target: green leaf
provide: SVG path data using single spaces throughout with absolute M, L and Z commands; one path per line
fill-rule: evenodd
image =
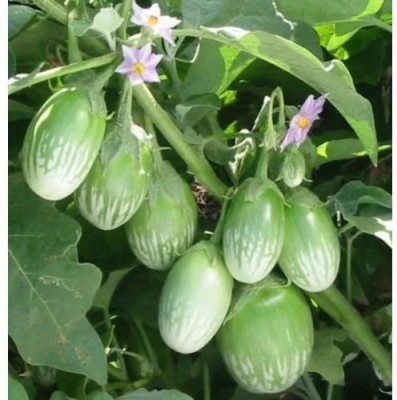
M 36 9 L 23 5 L 10 5 L 8 8 L 8 40 L 10 40 L 16 36 L 29 26 L 36 20 L 39 13 Z
M 326 163 L 338 160 L 345 160 L 354 158 L 359 157 L 367 156 L 369 154 L 364 149 L 362 143 L 357 139 L 353 139 L 349 138 L 345 139 L 332 140 L 324 142 L 317 146 L 317 156 L 314 167 L 317 168 L 322 165 Z M 387 150 L 391 150 L 391 145 L 382 145 L 378 147 L 378 152 Z
M 235 391 L 231 400 L 279 400 L 280 398 L 280 394 L 256 394 L 250 393 L 246 391 L 240 387 L 237 387 Z
M 101 271 L 92 264 L 78 264 L 76 246 L 81 234 L 80 226 L 72 219 L 58 212 L 52 203 L 41 199 L 32 193 L 23 180 L 22 175 L 10 175 L 9 183 L 9 332 L 24 360 L 30 364 L 50 366 L 58 369 L 84 375 L 100 384 L 106 383 L 107 376 L 106 355 L 102 344 L 95 331 L 85 318 L 85 314 L 90 307 L 101 280 Z
M 104 310 L 108 310 L 114 292 L 121 281 L 125 276 L 128 272 L 132 270 L 132 268 L 127 268 L 125 269 L 117 270 L 110 273 L 108 278 L 104 284 L 100 288 L 96 294 L 95 299 L 94 297 L 93 307 L 100 308 Z
M 195 30 L 181 31 L 190 36 L 199 36 L 223 43 L 233 48 L 237 48 L 254 56 L 277 66 L 306 83 L 322 94 L 328 93 L 327 100 L 340 112 L 357 134 L 373 163 L 377 163 L 377 142 L 372 109 L 370 102 L 356 92 L 348 71 L 339 60 L 323 63 L 307 50 L 290 41 L 278 36 L 272 35 L 265 32 L 251 32 L 233 39 L 230 37 L 234 31 L 227 28 L 220 28 L 208 30 Z
M 126 316 L 131 319 L 137 319 L 151 327 L 158 329 L 158 307 L 160 295 L 165 276 L 157 271 L 150 270 L 142 266 L 132 270 L 123 280 L 116 290 L 111 304 L 116 308 L 121 308 Z
M 342 341 L 346 339 L 346 334 L 343 330 L 335 328 L 324 328 L 315 332 L 314 346 L 312 356 L 307 368 L 307 372 L 314 372 L 319 374 L 327 381 L 335 385 L 344 385 L 344 374 L 342 358 L 343 354 L 341 350 L 333 343 L 336 341 Z
M 302 0 L 298 1 L 282 0 L 276 0 L 276 2 L 280 12 L 286 17 L 294 21 L 304 21 L 312 25 L 318 24 L 331 23 L 341 21 L 349 20 L 354 17 L 365 15 L 369 12 L 377 13 L 384 0 L 352 0 L 348 1 L 342 0 L 335 0 L 328 2 L 319 2 L 315 0 Z
M 349 222 L 358 228 L 361 232 L 369 234 L 377 237 L 382 240 L 392 249 L 392 215 L 393 214 L 389 213 L 384 215 L 374 217 L 356 216 L 352 216 L 350 215 L 345 217 Z
M 360 205 L 369 204 L 373 204 L 392 210 L 392 196 L 387 191 L 375 186 L 368 186 L 360 181 L 351 181 L 346 184 L 340 189 L 338 193 L 330 198 L 329 201 L 328 207 L 332 214 L 339 211 L 345 218 L 351 215 L 355 215 L 357 212 Z
M 319 45 L 318 36 L 312 27 L 304 23 L 298 23 L 294 25 L 280 16 L 272 2 L 259 2 L 255 0 L 236 1 L 232 0 L 184 0 L 182 4 L 183 24 L 187 28 L 203 26 L 208 27 L 229 26 L 238 32 L 240 28 L 244 30 L 258 31 L 262 30 L 272 34 L 284 37 L 302 45 L 308 49 L 319 58 L 322 58 L 322 51 Z M 212 92 L 220 94 L 229 86 L 232 81 L 254 61 L 254 57 L 239 49 L 203 40 L 200 45 L 200 50 L 197 58 L 189 70 L 183 86 L 183 93 L 184 99 L 192 95 Z
M 50 400 L 77 400 L 68 396 L 64 393 L 60 391 L 56 391 L 52 393 Z
M 29 398 L 27 394 L 23 385 L 15 379 L 9 374 L 8 377 L 8 400 L 29 400 Z
M 122 396 L 117 398 L 117 400 L 193 400 L 193 398 L 179 391 L 175 390 L 159 390 L 161 391 L 156 390 L 148 391 L 145 389 L 140 389 L 133 392 Z
M 96 392 L 89 395 L 88 400 L 113 400 L 113 397 L 108 394 L 109 393 L 103 392 Z
M 13 51 L 11 46 L 9 46 L 8 49 L 8 78 L 15 75 L 16 71 L 16 60 L 15 55 Z
M 116 31 L 120 26 L 122 24 L 123 20 L 114 8 L 110 7 L 111 8 L 101 8 L 99 12 L 95 16 L 91 25 L 89 29 L 94 30 L 100 33 L 105 38 L 108 43 L 111 50 L 115 51 L 115 40 L 113 36 L 112 38 L 112 33 Z
M 204 146 L 204 151 L 207 158 L 211 161 L 221 165 L 225 165 L 234 159 L 235 150 L 229 147 L 225 141 L 220 138 L 216 136 L 208 137 Z
M 201 120 L 210 112 L 221 108 L 221 102 L 218 96 L 213 93 L 204 94 L 192 96 L 187 99 L 183 103 L 176 106 L 176 112 L 182 123 L 190 126 L 194 126 Z
M 36 110 L 27 105 L 21 103 L 17 101 L 10 99 L 8 99 L 8 120 L 10 121 L 14 121 L 26 119 L 30 119 L 36 114 Z
M 264 30 L 282 36 L 288 36 L 291 29 L 291 25 L 290 21 L 286 21 L 278 16 L 272 2 L 264 2 L 260 3 L 256 0 L 246 0 L 237 2 L 234 0 L 182 0 L 182 9 L 183 23 L 185 28 L 204 26 L 208 27 L 221 26 L 231 26 L 251 30 Z
M 186 100 L 192 96 L 209 93 L 216 93 L 219 95 L 224 92 L 231 82 L 236 79 L 238 75 L 254 61 L 254 57 L 238 49 L 232 48 L 213 41 L 203 39 L 200 44 L 200 49 L 197 57 L 189 69 L 182 85 L 182 91 L 183 99 Z

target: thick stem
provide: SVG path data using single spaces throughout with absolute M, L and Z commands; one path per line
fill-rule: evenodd
M 117 114 L 117 121 L 120 125 L 125 123 L 126 120 L 132 121 L 131 113 L 132 103 L 132 87 L 128 79 L 129 78 L 123 78 L 123 82 L 122 87 L 119 103 Z
M 391 383 L 392 379 L 392 363 L 390 354 L 382 345 L 378 339 L 364 320 L 351 304 L 335 286 L 331 286 L 330 288 L 322 292 L 316 293 L 307 293 L 320 307 L 344 328 L 348 333 L 350 337 L 367 356 L 370 360 L 376 364 L 385 380 Z
M 58 77 L 83 71 L 88 69 L 100 67 L 108 64 L 115 60 L 118 56 L 117 53 L 110 53 L 103 56 L 93 58 L 89 60 L 76 63 L 60 67 L 53 68 L 49 70 L 38 73 L 28 79 L 22 78 L 19 80 L 13 81 L 8 87 L 8 94 L 10 95 L 24 89 L 32 86 L 39 83 Z
M 310 395 L 310 399 L 313 400 L 322 400 L 315 386 L 312 381 L 311 377 L 309 373 L 305 373 L 302 378 L 302 379 L 306 386 Z
M 206 186 L 211 193 L 217 198 L 221 200 L 224 196 L 227 190 L 226 186 L 215 174 L 208 162 L 186 143 L 181 132 L 169 116 L 161 107 L 154 98 L 148 89 L 144 84 L 135 85 L 133 93 L 135 97 L 145 111 L 167 140 L 179 155 L 186 163 L 201 184 Z
M 123 0 L 123 1 L 120 13 L 121 17 L 124 20 L 120 27 L 118 28 L 117 35 L 120 39 L 125 40 L 127 39 L 126 31 L 129 20 L 128 22 L 128 17 L 132 7 L 132 0 Z
M 204 362 L 203 365 L 203 376 L 204 396 L 204 400 L 211 400 L 211 387 L 209 370 L 208 366 L 206 362 Z
M 78 40 L 76 35 L 71 25 L 74 19 L 76 18 L 77 14 L 76 10 L 73 9 L 69 11 L 68 16 L 68 24 L 67 28 L 68 32 L 68 62 L 69 64 L 73 63 L 77 63 L 82 61 L 82 57 L 79 49 Z
M 268 176 L 268 169 L 270 152 L 264 147 L 262 147 L 260 151 L 260 156 L 258 164 L 255 175 L 257 177 L 266 180 Z

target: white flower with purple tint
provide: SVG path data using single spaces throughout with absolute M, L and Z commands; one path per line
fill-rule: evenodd
M 132 85 L 136 85 L 145 82 L 159 82 L 160 80 L 156 68 L 162 57 L 162 55 L 157 55 L 152 53 L 151 45 L 148 44 L 140 48 L 129 48 L 123 45 L 122 48 L 124 59 L 122 63 L 117 67 L 116 72 L 126 75 L 129 79 Z
M 147 27 L 173 45 L 175 44 L 172 35 L 172 28 L 178 25 L 181 21 L 177 18 L 166 16 L 161 16 L 161 12 L 158 4 L 156 3 L 148 8 L 142 8 L 134 2 L 133 7 L 134 14 L 131 21 L 137 25 Z
M 308 133 L 312 126 L 313 122 L 319 119 L 319 115 L 322 111 L 327 95 L 320 96 L 316 101 L 313 95 L 308 96 L 301 108 L 299 112 L 291 119 L 288 131 L 283 141 L 280 146 L 282 152 L 286 146 L 292 143 L 296 143 L 298 146 L 302 144 L 306 138 Z

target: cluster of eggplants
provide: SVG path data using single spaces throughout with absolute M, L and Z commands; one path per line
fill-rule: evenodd
M 332 284 L 337 274 L 340 260 L 340 246 L 333 222 L 319 199 L 309 190 L 299 186 L 304 176 L 301 156 L 292 153 L 285 161 L 281 179 L 292 188 L 285 198 L 274 181 L 257 177 L 248 179 L 236 190 L 225 215 L 221 245 L 203 240 L 191 247 L 197 230 L 197 204 L 189 186 L 169 164 L 161 160 L 154 161 L 150 143 L 134 132 L 143 129 L 133 125 L 129 112 L 106 123 L 106 108 L 102 96 L 77 87 L 62 89 L 48 100 L 33 119 L 27 131 L 22 150 L 22 168 L 27 183 L 36 194 L 48 200 L 60 200 L 72 194 L 83 217 L 99 229 L 110 230 L 124 225 L 131 250 L 142 264 L 159 271 L 170 269 L 161 294 L 159 309 L 159 327 L 162 338 L 169 347 L 180 353 L 192 353 L 200 350 L 216 336 L 219 350 L 231 374 L 242 387 L 257 394 L 279 392 L 291 386 L 303 373 L 309 360 L 313 345 L 313 324 L 309 307 L 299 288 L 312 292 L 322 291 Z M 255 291 L 231 317 L 227 317 L 232 299 L 234 280 L 251 286 L 266 281 L 277 263 L 292 284 L 273 287 L 264 286 Z

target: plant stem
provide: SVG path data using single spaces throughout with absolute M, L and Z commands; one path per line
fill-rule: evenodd
M 322 400 L 315 386 L 312 381 L 311 377 L 309 373 L 305 373 L 302 377 L 302 379 L 306 386 L 310 395 L 310 399 L 313 400 Z
M 268 150 L 263 146 L 260 151 L 260 156 L 258 164 L 255 175 L 257 177 L 266 180 L 268 176 L 268 172 L 269 158 L 270 154 Z
M 332 400 L 333 396 L 333 389 L 334 385 L 330 383 L 328 383 L 327 394 L 326 400 Z
M 42 9 L 53 18 L 62 24 L 66 25 L 68 21 L 67 11 L 66 8 L 61 5 L 55 1 L 51 0 L 34 0 L 35 5 Z
M 66 8 L 61 5 L 53 0 L 33 0 L 35 5 L 45 11 L 48 15 L 62 24 L 67 26 L 68 20 L 68 16 Z M 98 54 L 103 54 L 107 52 L 107 46 L 103 42 L 93 37 L 85 36 L 80 39 L 82 43 L 87 50 L 93 51 Z
M 357 311 L 351 304 L 335 286 L 331 286 L 330 288 L 322 292 L 316 293 L 307 293 L 320 307 L 344 328 L 348 333 L 350 337 L 367 356 L 370 360 L 376 364 L 386 381 L 392 382 L 392 366 L 391 357 L 389 353 L 383 346 L 367 324 Z
M 109 53 L 105 55 L 80 62 L 64 66 L 53 68 L 49 70 L 37 73 L 31 77 L 24 77 L 18 80 L 12 82 L 8 87 L 8 93 L 9 95 L 39 83 L 58 77 L 79 72 L 88 69 L 100 67 L 108 64 L 115 60 L 118 56 L 117 53 Z
M 135 324 L 142 339 L 145 348 L 151 363 L 152 363 L 153 368 L 156 373 L 159 373 L 160 370 L 158 362 L 157 357 L 150 342 L 148 338 L 145 330 L 142 324 L 139 320 L 135 319 L 134 320 Z
M 203 365 L 203 376 L 204 396 L 204 400 L 211 400 L 211 395 L 210 378 L 209 369 L 207 364 L 204 360 Z
M 117 357 L 119 362 L 120 368 L 119 370 L 113 367 L 112 373 L 115 377 L 116 372 L 119 376 L 118 379 L 122 379 L 126 381 L 130 380 L 129 379 L 125 362 L 122 355 L 119 353 L 117 353 Z M 108 311 L 109 310 L 105 309 L 103 310 L 105 323 L 108 330 L 112 333 L 111 340 L 112 343 L 114 347 L 119 348 L 120 348 L 120 346 L 116 337 L 112 332 L 113 331 L 113 327 L 110 320 L 110 316 Z M 110 364 L 109 367 L 111 367 Z
M 120 15 L 123 20 L 124 20 L 120 27 L 119 27 L 117 31 L 117 35 L 120 39 L 125 40 L 127 39 L 126 30 L 127 29 L 129 12 L 131 11 L 132 4 L 132 0 L 123 0 L 122 6 L 120 11 Z
M 74 63 L 81 62 L 82 60 L 81 54 L 79 49 L 77 36 L 76 35 L 73 29 L 71 24 L 76 18 L 77 11 L 75 9 L 71 9 L 68 14 L 68 23 L 67 27 L 68 35 L 68 62 L 69 64 Z
M 133 94 L 142 107 L 167 140 L 189 167 L 200 183 L 206 186 L 211 193 L 217 198 L 221 200 L 224 196 L 227 190 L 226 185 L 218 178 L 205 158 L 198 153 L 190 146 L 186 143 L 181 132 L 169 116 L 161 107 L 154 98 L 149 90 L 144 84 L 135 85 Z
M 353 241 L 350 235 L 346 235 L 346 296 L 348 301 L 351 302 L 352 300 L 352 272 L 351 268 L 352 262 L 351 263 L 352 253 L 352 247 Z
M 359 231 L 352 236 L 348 233 L 345 233 L 346 241 L 346 296 L 349 302 L 353 301 L 352 300 L 352 248 L 354 240 L 362 233 Z

